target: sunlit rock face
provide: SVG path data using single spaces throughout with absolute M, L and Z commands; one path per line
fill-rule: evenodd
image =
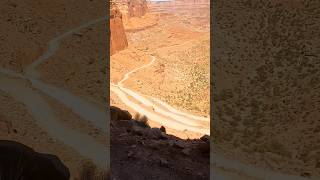
M 130 0 L 128 3 L 129 12 L 128 12 L 130 17 L 140 17 L 146 14 L 148 8 L 147 3 L 147 1 L 145 0 Z
M 122 15 L 116 5 L 112 5 L 111 7 L 110 14 L 110 54 L 112 55 L 118 51 L 125 49 L 128 45 L 127 39 L 126 37 L 122 19 Z

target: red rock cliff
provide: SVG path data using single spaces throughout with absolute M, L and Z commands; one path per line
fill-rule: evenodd
M 130 17 L 140 17 L 146 14 L 148 8 L 147 3 L 147 1 L 145 0 L 129 0 L 128 3 L 128 13 Z
M 118 51 L 125 49 L 128 45 L 127 39 L 126 37 L 122 19 L 122 15 L 118 8 L 114 5 L 111 6 L 110 15 L 110 54 L 112 55 Z

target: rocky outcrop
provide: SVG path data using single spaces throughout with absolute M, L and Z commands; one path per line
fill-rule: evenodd
M 145 0 L 130 0 L 128 3 L 128 13 L 129 17 L 140 17 L 146 14 L 148 8 L 147 3 L 147 1 Z
M 132 117 L 128 112 L 115 107 L 111 107 L 111 125 L 110 129 L 111 153 L 111 179 L 121 179 L 140 180 L 142 179 L 155 180 L 159 178 L 169 180 L 181 179 L 198 180 L 209 180 L 209 168 L 210 164 L 209 159 L 210 146 L 209 137 L 205 136 L 200 139 L 190 139 L 186 140 L 167 134 L 165 127 L 157 128 L 151 128 L 148 124 L 147 116 L 138 116 Z
M 110 15 L 110 54 L 112 55 L 118 51 L 125 49 L 128 45 L 128 44 L 124 28 L 122 19 L 122 15 L 119 9 L 114 5 L 111 6 Z
M 15 179 L 34 180 L 68 180 L 70 177 L 69 169 L 61 162 L 57 156 L 48 154 L 44 154 L 36 152 L 32 149 L 22 144 L 17 142 L 4 140 L 0 140 L 0 179 L 11 180 Z

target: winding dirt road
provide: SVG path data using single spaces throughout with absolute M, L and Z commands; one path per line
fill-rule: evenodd
M 36 79 L 40 75 L 36 72 L 35 68 L 50 57 L 58 48 L 60 39 L 92 24 L 103 21 L 106 18 L 100 18 L 87 23 L 71 30 L 51 40 L 48 49 L 44 54 L 25 69 L 25 74 L 18 74 L 6 69 L 0 68 L 0 90 L 4 91 L 10 94 L 17 100 L 25 104 L 28 109 L 32 114 L 39 125 L 47 131 L 53 138 L 58 140 L 73 148 L 83 156 L 92 160 L 98 167 L 103 168 L 109 167 L 109 150 L 109 145 L 99 144 L 91 137 L 87 135 L 66 127 L 59 119 L 52 108 L 38 92 L 32 89 L 32 87 L 55 99 L 71 109 L 75 113 L 85 120 L 89 121 L 101 130 L 105 129 L 106 123 L 109 117 L 105 111 L 90 103 L 63 89 L 46 84 Z M 201 121 L 209 122 L 211 118 L 200 117 L 179 111 L 172 107 L 168 104 L 152 97 L 147 98 L 133 91 L 123 87 L 122 83 L 129 78 L 130 74 L 147 67 L 153 64 L 156 58 L 152 56 L 152 60 L 149 64 L 131 71 L 125 75 L 124 79 L 120 81 L 117 85 L 111 83 L 111 90 L 116 93 L 125 104 L 140 113 L 145 115 L 149 118 L 166 126 L 180 130 L 188 130 L 205 134 L 210 134 L 209 128 L 206 128 L 199 125 Z M 212 154 L 211 179 L 228 180 L 241 179 L 261 179 L 286 180 L 284 179 L 297 180 L 305 180 L 306 178 L 278 173 L 271 171 L 243 164 L 234 160 L 228 159 L 219 154 Z M 129 96 L 143 104 L 141 105 L 128 99 Z M 154 111 L 147 110 L 149 106 L 153 107 Z
M 149 119 L 167 127 L 178 130 L 185 130 L 210 135 L 210 128 L 203 126 L 202 122 L 210 122 L 210 118 L 197 116 L 180 111 L 174 108 L 165 102 L 151 96 L 144 95 L 124 87 L 123 83 L 131 77 L 129 76 L 139 71 L 149 67 L 156 61 L 155 57 L 151 55 L 151 61 L 143 66 L 136 68 L 125 74 L 123 78 L 116 84 L 111 84 L 111 91 L 115 93 L 125 105 L 137 112 L 148 117 Z M 211 153 L 211 180 L 283 180 L 307 180 L 308 178 L 277 172 L 263 168 L 258 168 L 254 166 L 243 163 L 233 159 L 230 159 L 219 153 Z M 181 43 L 176 46 L 182 45 Z
M 204 126 L 201 121 L 209 122 L 207 124 L 210 122 L 210 118 L 201 117 L 182 112 L 176 109 L 164 102 L 158 99 L 149 96 L 147 97 L 131 90 L 123 87 L 123 82 L 129 79 L 130 75 L 138 71 L 146 68 L 152 65 L 156 60 L 155 56 L 151 56 L 151 61 L 147 64 L 132 70 L 124 75 L 124 78 L 117 83 L 117 85 L 111 83 L 111 91 L 117 94 L 117 95 L 124 104 L 143 115 L 147 117 L 152 121 L 156 122 L 166 127 L 177 130 L 183 131 L 187 130 L 188 131 L 209 135 L 210 131 L 209 126 Z M 130 97 L 134 99 L 134 101 L 131 100 L 127 97 Z M 150 111 L 150 106 L 154 110 Z
M 99 168 L 105 168 L 107 159 L 101 158 L 106 156 L 107 151 L 106 147 L 102 144 L 97 143 L 95 139 L 88 135 L 84 134 L 72 129 L 66 128 L 64 124 L 58 118 L 53 110 L 43 98 L 43 97 L 29 87 L 27 87 L 28 81 L 14 78 L 10 78 L 5 75 L 0 74 L 0 89 L 12 95 L 16 99 L 22 103 L 26 105 L 27 109 L 29 110 L 40 127 L 42 127 L 48 134 L 61 142 L 68 145 L 77 151 L 81 155 L 90 159 L 94 161 Z
M 46 95 L 51 97 L 60 102 L 69 108 L 83 119 L 91 123 L 101 130 L 103 133 L 107 133 L 107 122 L 109 122 L 109 118 L 105 109 L 100 109 L 97 105 L 90 103 L 83 99 L 65 90 L 42 82 L 36 79 L 41 75 L 36 71 L 36 67 L 45 61 L 54 54 L 59 47 L 59 40 L 81 29 L 102 21 L 107 20 L 106 16 L 83 24 L 52 39 L 49 43 L 48 49 L 45 53 L 24 69 L 24 74 L 18 74 L 7 69 L 0 68 L 0 90 L 4 91 L 12 95 L 16 100 L 25 104 L 28 109 L 34 117 L 39 126 L 45 129 L 50 134 L 52 138 L 56 139 L 71 147 L 80 154 L 86 158 L 90 159 L 98 168 L 108 170 L 110 166 L 109 161 L 110 148 L 109 144 L 100 144 L 93 138 L 86 134 L 83 134 L 73 129 L 67 128 L 57 116 L 55 112 L 52 108 L 38 92 L 34 91 L 31 87 L 35 88 Z

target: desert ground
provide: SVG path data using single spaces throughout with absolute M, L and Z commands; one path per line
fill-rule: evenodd
M 112 55 L 110 60 L 111 104 L 126 110 L 133 114 L 143 114 L 148 113 L 149 122 L 152 127 L 159 127 L 162 125 L 166 127 L 168 132 L 182 138 L 199 138 L 205 134 L 209 134 L 209 95 L 209 57 L 210 38 L 209 19 L 209 2 L 200 4 L 188 2 L 163 2 L 158 4 L 149 3 L 147 13 L 140 17 L 128 17 L 127 12 L 126 4 L 118 4 L 119 9 L 122 13 L 122 17 L 128 43 L 128 47 Z M 132 104 L 128 106 L 120 97 L 121 92 L 116 93 L 115 89 L 120 87 L 121 91 L 125 93 L 128 99 Z M 162 113 L 163 109 L 174 109 L 170 115 Z M 179 117 L 172 117 L 179 114 Z M 191 120 L 186 119 L 192 116 Z M 166 119 L 168 115 L 170 120 Z
M 212 112 L 213 119 L 211 124 L 212 130 L 212 173 L 220 172 L 225 176 L 228 169 L 235 175 L 256 179 L 320 179 L 319 158 L 319 82 L 319 33 L 315 33 L 319 30 L 319 11 L 320 5 L 319 1 L 276 1 L 272 0 L 264 1 L 250 1 L 217 1 L 215 6 L 216 11 L 214 21 L 215 28 L 212 35 L 215 40 L 213 44 L 213 66 L 211 77 L 213 83 L 212 90 L 213 103 Z
M 82 162 L 89 162 L 104 172 L 108 169 L 108 154 L 106 102 L 106 49 L 106 32 L 105 3 L 96 1 L 58 1 L 31 1 L 9 0 L 0 2 L 1 21 L 0 46 L 0 100 L 2 105 L 0 113 L 1 133 L 1 139 L 17 141 L 30 147 L 39 152 L 57 155 L 69 169 L 73 180 L 78 177 L 82 166 Z
M 210 164 L 209 123 L 210 125 L 209 107 L 209 2 L 202 4 L 190 2 L 170 2 L 152 3 L 142 0 L 133 0 L 129 1 L 117 1 L 112 9 L 111 32 L 111 48 L 112 54 L 110 58 L 110 103 L 112 107 L 110 132 L 111 144 L 111 178 L 118 179 L 129 179 L 136 180 L 145 179 L 154 180 L 158 179 L 173 180 L 187 179 L 194 180 L 208 180 L 210 175 L 209 168 Z

